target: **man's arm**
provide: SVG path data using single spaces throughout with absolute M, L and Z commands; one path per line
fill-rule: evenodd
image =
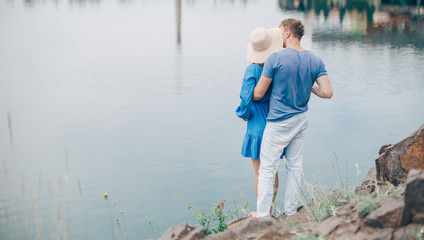
M 261 76 L 255 88 L 254 89 L 253 96 L 253 100 L 255 100 L 256 101 L 262 99 L 265 94 L 269 86 L 272 81 L 272 79 L 264 76 Z
M 333 95 L 333 91 L 331 83 L 329 78 L 327 74 L 316 79 L 317 85 L 314 85 L 312 88 L 312 92 L 319 97 L 331 99 Z

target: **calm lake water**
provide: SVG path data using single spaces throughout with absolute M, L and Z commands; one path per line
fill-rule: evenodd
M 0 239 L 54 239 L 61 233 L 69 232 L 72 239 L 112 239 L 111 219 L 103 193 L 107 191 L 112 214 L 118 217 L 125 235 L 125 221 L 131 239 L 145 239 L 155 237 L 147 221 L 151 220 L 160 235 L 169 227 L 185 221 L 196 224 L 195 216 L 186 207 L 190 205 L 207 213 L 214 204 L 226 198 L 229 209 L 233 209 L 233 198 L 241 205 L 240 192 L 244 194 L 254 210 L 256 205 L 251 161 L 240 154 L 246 123 L 236 117 L 234 111 L 239 103 L 239 92 L 246 63 L 245 52 L 250 32 L 257 27 L 274 28 L 286 17 L 302 19 L 307 29 L 302 44 L 323 58 L 334 88 L 334 97 L 330 101 L 311 96 L 309 113 L 310 123 L 306 136 L 304 170 L 306 178 L 319 177 L 323 184 L 334 186 L 339 180 L 333 150 L 338 157 L 343 178 L 355 179 L 356 172 L 355 163 L 359 165 L 361 181 L 372 166 L 382 145 L 395 142 L 407 136 L 424 122 L 424 8 L 415 1 L 329 1 L 307 0 L 282 1 L 192 0 L 66 0 L 0 0 L 0 219 Z M 8 123 L 9 111 L 13 140 L 12 145 Z M 277 198 L 282 199 L 284 188 L 283 183 Z M 119 239 L 119 229 L 115 227 L 115 238 Z

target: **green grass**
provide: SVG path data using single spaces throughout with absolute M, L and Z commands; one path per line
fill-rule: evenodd
M 364 217 L 374 210 L 378 208 L 378 203 L 381 199 L 386 197 L 397 198 L 401 196 L 401 192 L 402 186 L 396 187 L 389 183 L 383 184 L 384 185 L 375 184 L 375 193 L 364 195 L 356 191 L 356 186 L 350 184 L 350 182 L 344 184 L 344 186 L 337 185 L 336 187 L 330 188 L 322 186 L 317 179 L 313 184 L 306 183 L 311 198 L 304 200 L 303 201 L 308 210 L 310 220 L 319 222 L 327 217 L 332 215 L 334 216 L 338 207 L 342 206 L 348 203 L 353 203 L 354 206 L 358 211 L 361 217 Z

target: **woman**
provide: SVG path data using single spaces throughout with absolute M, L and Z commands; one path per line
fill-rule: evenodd
M 247 121 L 247 128 L 243 143 L 241 154 L 245 157 L 251 158 L 254 170 L 255 178 L 255 186 L 256 198 L 258 195 L 258 181 L 260 162 L 260 151 L 263 133 L 266 123 L 266 119 L 268 112 L 271 86 L 267 91 L 263 98 L 258 101 L 253 101 L 252 98 L 254 89 L 261 75 L 264 63 L 270 54 L 277 51 L 282 50 L 283 42 L 282 33 L 279 28 L 272 28 L 267 30 L 263 28 L 256 28 L 250 35 L 250 41 L 247 47 L 247 59 L 251 64 L 246 69 L 243 80 L 240 94 L 241 102 L 236 111 L 237 116 Z M 275 178 L 275 188 L 278 189 L 278 171 Z M 276 190 L 274 192 L 274 200 L 277 192 Z

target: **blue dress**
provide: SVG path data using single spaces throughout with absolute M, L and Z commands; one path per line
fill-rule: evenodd
M 249 157 L 253 159 L 260 159 L 260 152 L 262 137 L 266 123 L 266 118 L 268 114 L 271 91 L 271 86 L 267 91 L 262 99 L 258 101 L 253 101 L 253 91 L 261 75 L 263 68 L 262 66 L 254 64 L 250 64 L 246 69 L 242 84 L 240 95 L 241 101 L 240 106 L 238 106 L 235 112 L 237 116 L 243 119 L 248 119 L 247 124 L 247 128 L 243 143 L 241 154 L 245 157 Z

